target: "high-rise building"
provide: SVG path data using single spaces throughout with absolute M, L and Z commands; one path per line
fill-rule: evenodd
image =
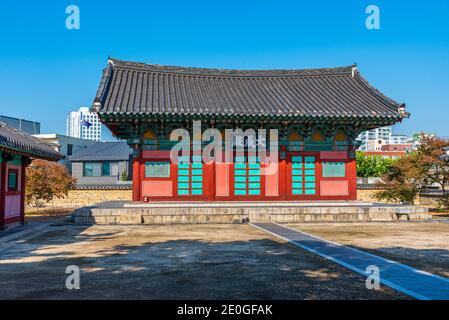
M 101 124 L 96 113 L 89 112 L 89 108 L 82 107 L 77 111 L 73 111 L 68 114 L 67 119 L 67 135 L 73 137 L 97 141 L 101 141 Z
M 40 132 L 40 124 L 41 123 L 28 120 L 17 118 L 15 118 L 3 115 L 0 115 L 0 122 L 2 122 L 19 131 L 22 132 L 29 134 L 39 134 Z

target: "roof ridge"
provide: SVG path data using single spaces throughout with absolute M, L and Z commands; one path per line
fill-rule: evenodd
M 229 77 L 260 77 L 267 78 L 284 77 L 301 76 L 305 77 L 310 76 L 331 76 L 346 75 L 351 76 L 353 68 L 357 65 L 342 66 L 329 68 L 315 68 L 293 69 L 235 69 L 213 68 L 186 67 L 180 66 L 174 66 L 127 61 L 113 58 L 109 58 L 108 64 L 115 68 L 135 70 L 173 74 L 196 76 Z

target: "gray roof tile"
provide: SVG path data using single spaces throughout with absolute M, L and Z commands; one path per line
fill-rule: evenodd
M 69 157 L 69 161 L 120 161 L 129 160 L 129 157 L 132 153 L 132 149 L 128 146 L 126 142 L 98 142 L 86 148 L 80 150 Z
M 0 122 L 0 151 L 4 151 L 10 153 L 28 156 L 32 158 L 39 158 L 56 161 L 62 158 L 62 154 L 56 151 L 54 146 L 28 134 L 19 131 L 9 126 L 2 122 Z
M 139 63 L 110 59 L 107 67 L 104 72 L 95 100 L 100 103 L 99 113 L 100 117 L 105 114 L 127 114 L 164 115 L 173 114 L 214 116 L 219 115 L 280 117 L 328 117 L 332 118 L 351 117 L 386 118 L 399 120 L 403 117 L 398 110 L 402 105 L 384 95 L 369 84 L 361 75 L 355 66 L 318 69 L 288 70 L 233 70 L 175 67 Z

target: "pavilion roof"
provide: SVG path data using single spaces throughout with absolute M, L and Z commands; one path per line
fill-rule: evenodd
M 55 150 L 54 146 L 42 141 L 39 139 L 30 135 L 19 131 L 9 126 L 2 122 L 0 122 L 0 151 L 2 151 L 13 154 L 27 156 L 33 158 L 39 158 L 49 160 L 56 161 L 62 158 L 62 154 Z
M 362 119 L 392 124 L 408 116 L 404 105 L 394 101 L 369 84 L 362 76 L 355 65 L 344 67 L 313 69 L 285 70 L 233 70 L 164 66 L 109 59 L 107 66 L 104 70 L 94 103 L 93 109 L 99 113 L 100 118 L 111 116 L 125 117 L 129 116 L 152 117 L 176 116 L 195 117 L 250 117 L 266 119 L 307 120 L 322 119 L 335 120 Z

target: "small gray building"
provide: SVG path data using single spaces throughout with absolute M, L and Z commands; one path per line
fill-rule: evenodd
M 117 185 L 130 184 L 129 178 L 132 177 L 130 160 L 132 153 L 132 149 L 128 146 L 126 142 L 98 142 L 73 154 L 69 159 L 71 163 L 71 170 L 72 174 L 77 180 L 77 186 L 113 186 Z
M 77 138 L 63 135 L 50 133 L 51 134 L 39 134 L 33 135 L 41 140 L 54 145 L 56 150 L 62 154 L 63 158 L 58 162 L 65 166 L 71 174 L 71 164 L 69 160 L 69 157 L 79 151 L 87 147 L 91 146 L 97 142 L 92 140 L 82 139 Z

